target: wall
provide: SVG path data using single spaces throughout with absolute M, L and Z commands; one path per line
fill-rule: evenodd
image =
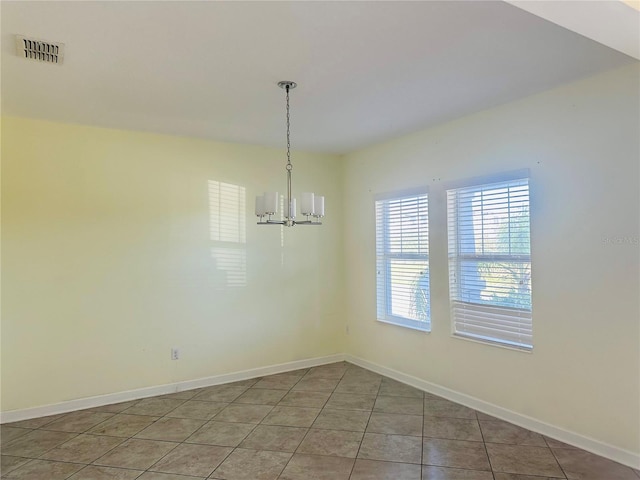
M 68 125 L 16 118 L 4 118 L 2 124 L 2 410 L 24 409 L 84 397 L 170 383 L 343 352 L 342 237 L 340 170 L 338 157 L 293 152 L 295 191 L 311 190 L 326 194 L 328 215 L 323 227 L 298 227 L 284 231 L 281 227 L 256 225 L 253 211 L 256 192 L 285 189 L 285 150 L 217 143 L 193 139 Z M 180 346 L 182 359 L 171 362 L 169 349 Z
M 347 353 L 637 454 L 640 450 L 640 390 L 639 225 L 640 212 L 639 179 L 639 67 L 632 65 L 347 155 L 345 170 L 345 226 L 348 324 L 350 329 Z M 530 168 L 534 353 L 525 353 L 451 337 L 449 317 L 445 194 L 443 186 L 447 181 L 520 169 Z M 430 252 L 432 311 L 432 332 L 428 334 L 376 322 L 374 197 L 376 193 L 426 185 L 430 188 Z

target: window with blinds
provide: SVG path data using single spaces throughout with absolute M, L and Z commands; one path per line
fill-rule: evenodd
M 459 336 L 528 350 L 532 349 L 532 316 L 530 238 L 529 185 L 528 178 L 513 178 L 498 182 L 464 186 L 447 190 L 449 274 L 450 294 L 453 333 Z
M 426 331 L 430 331 L 430 296 L 428 246 L 428 199 L 426 188 L 418 191 L 406 191 L 377 197 L 375 202 L 376 212 L 377 299 L 377 319 L 385 322 Z

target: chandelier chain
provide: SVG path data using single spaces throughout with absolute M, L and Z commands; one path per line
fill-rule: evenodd
M 286 87 L 286 119 L 287 129 L 286 133 L 287 139 L 287 162 L 289 171 L 291 167 L 290 150 L 290 111 L 289 92 L 290 88 L 288 84 Z

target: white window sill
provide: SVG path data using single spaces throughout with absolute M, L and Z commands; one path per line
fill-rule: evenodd
M 458 334 L 452 333 L 451 337 L 462 340 L 479 344 L 492 346 L 514 351 L 530 354 L 533 353 L 533 347 L 518 347 L 493 341 L 477 339 Z
M 422 322 L 411 320 L 398 319 L 390 318 L 382 319 L 378 318 L 377 321 L 379 322 L 397 326 L 419 331 L 426 333 L 431 333 L 430 324 L 425 324 L 421 325 Z

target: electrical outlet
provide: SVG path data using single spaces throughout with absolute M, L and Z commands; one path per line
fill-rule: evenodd
M 179 360 L 180 356 L 180 352 L 179 348 L 175 347 L 174 346 L 171 350 L 171 359 L 174 360 Z

